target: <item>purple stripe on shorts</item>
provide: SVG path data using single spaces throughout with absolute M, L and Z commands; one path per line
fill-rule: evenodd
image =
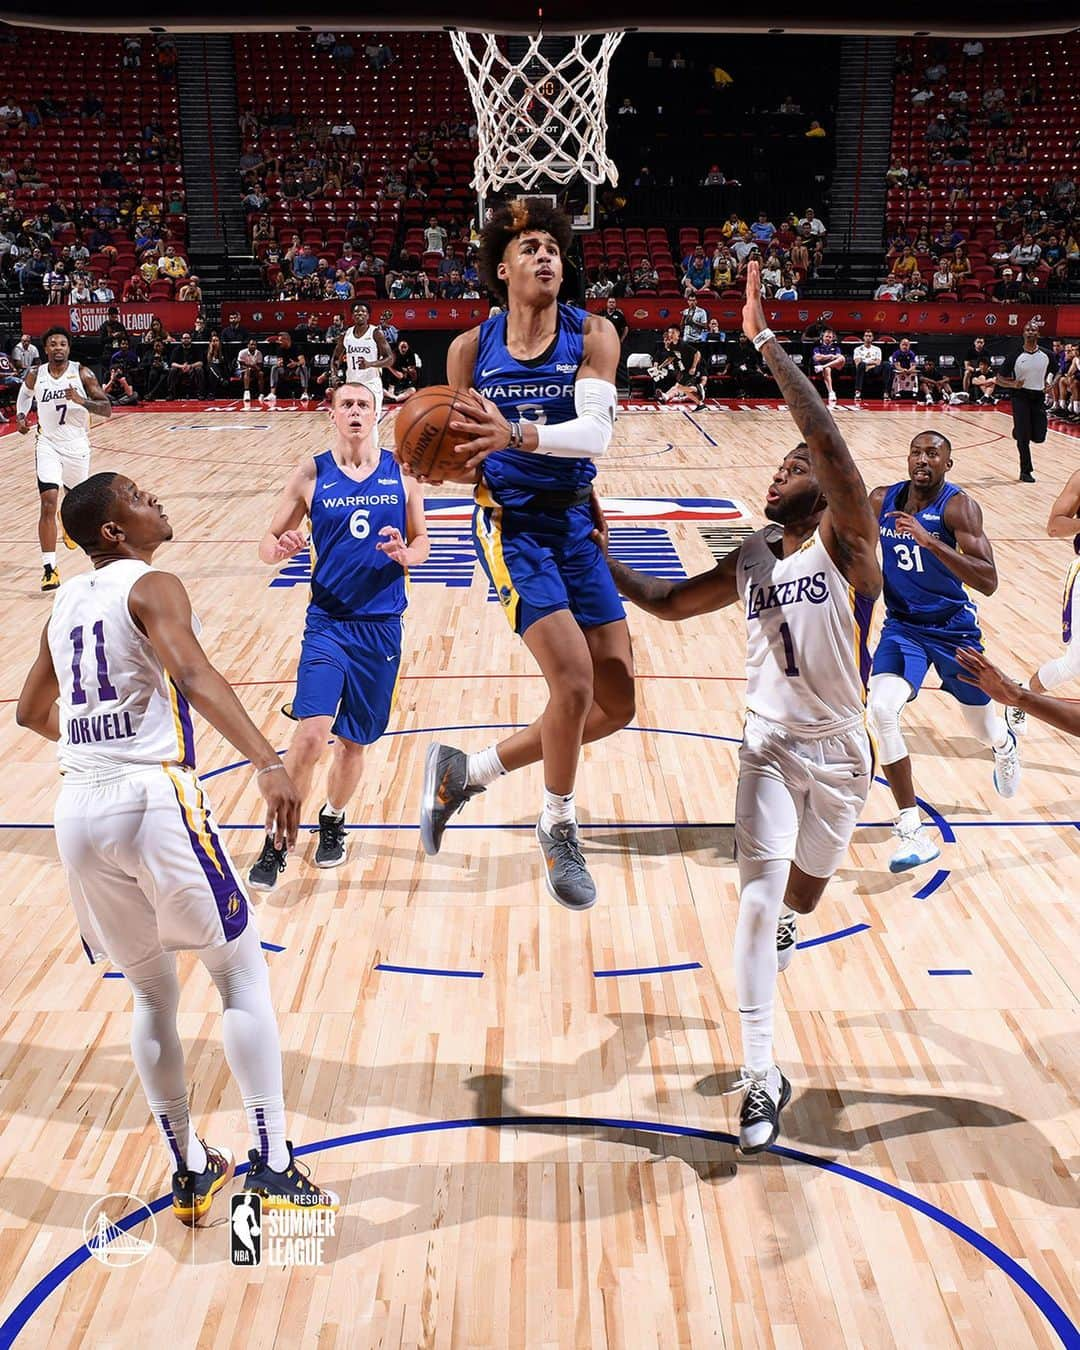
M 217 907 L 226 939 L 233 940 L 244 931 L 248 918 L 248 907 L 244 888 L 229 865 L 220 843 L 217 839 L 207 811 L 202 806 L 202 793 L 198 794 L 199 804 L 195 809 L 201 812 L 206 833 L 217 856 L 213 857 L 208 853 L 201 839 L 191 829 L 178 787 L 174 781 L 173 785 L 183 823 L 193 851 L 204 873 Z
M 858 653 L 860 678 L 865 689 L 871 675 L 872 659 L 868 646 L 870 627 L 874 603 L 873 599 L 856 594 L 853 611 L 858 634 Z
M 268 1164 L 269 1150 L 269 1136 L 266 1126 L 264 1110 L 257 1107 L 255 1111 L 256 1121 L 259 1137 L 259 1150 L 261 1159 L 264 1164 Z
M 179 1170 L 186 1168 L 186 1158 L 181 1152 L 171 1123 L 167 1114 L 163 1113 L 159 1115 L 159 1122 L 172 1151 Z

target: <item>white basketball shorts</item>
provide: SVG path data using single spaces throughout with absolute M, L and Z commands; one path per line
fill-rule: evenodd
M 72 444 L 56 444 L 40 436 L 35 440 L 35 471 L 39 485 L 71 488 L 84 481 L 90 476 L 91 448 L 89 440 Z
M 810 876 L 827 879 L 840 867 L 868 795 L 873 769 L 871 741 L 863 723 L 836 734 L 818 739 L 800 739 L 797 734 L 748 711 L 744 730 L 736 802 L 735 837 L 738 856 L 757 861 L 789 860 Z
M 91 962 L 106 956 L 122 970 L 165 952 L 219 947 L 241 934 L 249 920 L 247 892 L 221 839 L 208 802 L 193 772 L 178 765 L 137 767 L 105 772 L 93 779 L 65 780 L 57 800 L 54 817 L 58 850 L 66 872 L 84 947 Z

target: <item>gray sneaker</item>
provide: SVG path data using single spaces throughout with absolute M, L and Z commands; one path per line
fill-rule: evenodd
M 578 831 L 575 823 L 558 824 L 552 833 L 546 833 L 538 820 L 536 834 L 545 864 L 545 884 L 552 897 L 566 908 L 577 911 L 588 909 L 597 901 L 596 887 L 587 869 L 584 857 L 578 845 Z
M 467 786 L 467 755 L 460 749 L 434 742 L 428 749 L 426 755 L 420 819 L 420 833 L 423 850 L 431 857 L 439 852 L 443 835 L 451 817 L 472 797 L 484 791 L 481 786 Z

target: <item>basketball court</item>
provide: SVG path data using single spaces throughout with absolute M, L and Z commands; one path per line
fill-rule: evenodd
M 730 958 L 737 905 L 731 822 L 743 703 L 743 621 L 733 610 L 673 626 L 630 611 L 639 676 L 634 724 L 586 752 L 577 790 L 585 851 L 601 900 L 587 915 L 563 911 L 544 893 L 533 833 L 540 769 L 505 777 L 455 819 L 439 857 L 422 856 L 417 828 L 423 754 L 433 737 L 474 750 L 540 712 L 545 689 L 491 597 L 469 541 L 465 488 L 428 489 L 433 558 L 413 576 L 400 693 L 388 736 L 369 751 L 346 867 L 328 873 L 299 861 L 256 909 L 282 1032 L 290 1135 L 343 1205 L 317 1264 L 232 1266 L 227 1205 L 195 1232 L 172 1221 L 165 1158 L 129 1060 L 129 999 L 121 979 L 84 959 L 49 824 L 57 780 L 52 748 L 14 725 L 13 704 L 45 624 L 29 441 L 1 438 L 0 569 L 7 620 L 0 672 L 2 920 L 8 949 L 0 974 L 0 1113 L 3 1119 L 0 1345 L 133 1345 L 202 1346 L 915 1346 L 1012 1347 L 1077 1345 L 1078 933 L 1074 894 L 1080 873 L 1077 743 L 1036 722 L 1024 742 L 1024 783 L 1011 802 L 995 796 L 990 755 L 969 739 L 952 701 L 929 688 L 905 715 L 917 786 L 943 843 L 940 860 L 912 874 L 888 873 L 893 801 L 879 778 L 845 864 L 800 934 L 803 948 L 780 983 L 776 1051 L 794 1086 L 779 1146 L 751 1161 L 735 1153 L 739 1030 Z M 279 407 L 122 412 L 92 431 L 96 469 L 118 469 L 161 496 L 177 533 L 157 561 L 182 576 L 203 623 L 202 642 L 267 737 L 283 749 L 307 591 L 303 558 L 276 574 L 255 557 L 276 493 L 298 458 L 328 444 L 324 415 Z M 598 480 L 612 517 L 614 551 L 643 569 L 692 575 L 759 524 L 772 469 L 798 437 L 785 410 L 753 402 L 700 412 L 624 410 Z M 1037 451 L 1037 486 L 1019 487 L 1007 416 L 979 409 L 859 411 L 843 403 L 836 414 L 870 487 L 904 478 L 907 441 L 930 425 L 952 438 L 956 480 L 982 504 L 1002 584 L 980 607 L 989 655 L 1017 675 L 1059 652 L 1061 583 L 1072 551 L 1044 535 L 1048 507 L 1076 462 L 1076 439 L 1054 431 Z M 202 966 L 182 957 L 181 1023 L 199 1132 L 240 1152 L 246 1133 L 240 1097 L 223 1059 L 218 996 Z M 246 870 L 263 839 L 251 771 L 200 721 L 198 762 L 235 861 Z M 156 1237 L 140 1218 L 130 1266 L 104 1267 L 83 1240 L 88 1213 L 109 1193 L 127 1192 L 157 1212 Z M 60 553 L 65 578 L 87 568 L 83 555 Z

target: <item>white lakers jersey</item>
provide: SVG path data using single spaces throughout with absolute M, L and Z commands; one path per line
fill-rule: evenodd
M 369 325 L 362 335 L 357 336 L 357 330 L 355 326 L 349 328 L 344 335 L 344 351 L 346 359 L 346 383 L 361 383 L 382 390 L 381 368 L 360 368 L 358 364 L 361 360 L 371 363 L 380 359 L 380 355 L 375 339 L 375 326 Z
M 870 659 L 867 644 L 873 600 L 857 595 L 825 549 L 818 531 L 790 556 L 778 559 L 769 543 L 782 541 L 783 527 L 772 523 L 743 542 L 737 566 L 737 584 L 747 623 L 747 706 L 756 714 L 802 735 L 827 736 L 863 720 Z
M 146 636 L 138 629 L 127 604 L 132 586 L 152 568 L 138 560 L 120 560 L 68 581 L 57 594 L 48 628 L 48 642 L 60 689 L 58 756 L 62 772 L 72 780 L 153 764 L 179 764 L 194 768 L 194 735 L 188 703 L 171 680 Z
M 78 362 L 69 362 L 60 377 L 53 377 L 45 363 L 37 367 L 34 389 L 38 418 L 38 436 L 57 447 L 90 454 L 89 432 L 90 416 L 86 408 L 68 399 L 68 390 L 73 388 L 84 398 L 89 397 L 82 381 Z

